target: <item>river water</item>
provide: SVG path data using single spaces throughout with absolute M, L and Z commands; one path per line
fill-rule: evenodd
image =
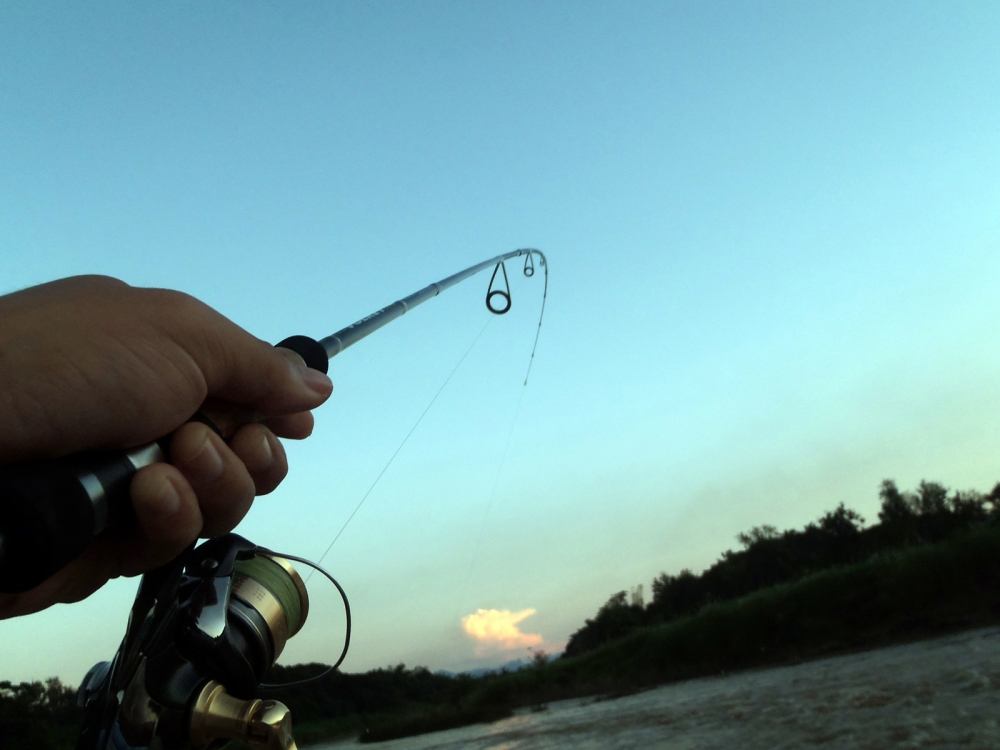
M 888 748 L 967 748 L 998 750 L 1000 744 L 1000 628 L 988 628 L 928 641 L 819 660 L 798 665 L 688 681 L 613 700 L 588 699 L 553 703 L 543 712 L 519 714 L 501 721 L 365 746 L 388 750 L 466 749 L 471 750 L 600 750 L 632 748 L 775 750 L 802 748 L 881 750 Z M 360 746 L 346 741 L 310 746 L 310 750 L 332 750 Z

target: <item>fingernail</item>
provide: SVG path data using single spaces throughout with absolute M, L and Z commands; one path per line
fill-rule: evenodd
M 294 373 L 304 385 L 315 393 L 325 397 L 332 391 L 333 387 L 332 381 L 325 373 L 307 366 L 301 356 L 295 352 L 278 346 L 277 351 L 285 357 Z
M 265 434 L 260 436 L 261 446 L 260 454 L 262 467 L 269 467 L 273 461 L 274 456 L 272 447 L 268 436 Z
M 219 452 L 210 436 L 206 435 L 204 442 L 192 461 L 193 468 L 200 476 L 203 481 L 213 481 L 223 474 L 224 466 L 224 462 Z
M 157 497 L 157 501 L 154 506 L 154 510 L 157 515 L 163 518 L 167 518 L 176 514 L 180 508 L 181 504 L 181 499 L 180 494 L 173 482 L 169 477 L 164 477 L 160 485 Z
M 308 388 L 319 395 L 326 396 L 332 391 L 333 387 L 331 379 L 325 374 L 318 370 L 310 368 L 304 368 L 298 372 L 302 380 Z

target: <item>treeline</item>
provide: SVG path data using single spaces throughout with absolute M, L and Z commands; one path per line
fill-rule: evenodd
M 513 672 L 483 684 L 475 697 L 480 703 L 530 706 L 567 698 L 589 696 L 616 696 L 675 681 L 726 674 L 738 670 L 781 665 L 945 635 L 966 629 L 1000 625 L 1000 523 L 985 523 L 939 542 L 906 546 L 858 562 L 817 571 L 795 581 L 762 589 L 734 600 L 710 603 L 694 614 L 635 629 L 623 637 L 575 657 L 555 659 L 543 669 Z
M 306 722 L 351 714 L 367 716 L 394 712 L 412 705 L 457 703 L 468 691 L 475 678 L 467 675 L 452 675 L 432 672 L 423 667 L 409 668 L 401 664 L 358 674 L 334 672 L 318 680 L 273 690 L 273 695 L 294 708 L 296 722 Z M 313 664 L 285 667 L 275 665 L 268 673 L 266 682 L 280 685 L 310 678 L 325 669 L 324 665 Z
M 486 685 L 511 673 L 504 670 L 479 676 L 465 674 L 433 673 L 424 667 L 409 668 L 401 664 L 360 674 L 331 673 L 316 681 L 274 689 L 268 694 L 293 708 L 296 739 L 303 743 L 351 735 L 365 742 L 374 742 L 481 722 L 493 721 L 511 715 L 513 705 L 510 701 L 478 700 L 477 695 Z M 290 683 L 317 675 L 325 665 L 313 664 L 288 667 L 274 666 L 268 674 L 267 681 L 275 684 Z M 525 672 L 541 670 L 550 660 L 539 651 Z
M 72 747 L 82 719 L 82 710 L 76 706 L 74 689 L 65 686 L 56 678 L 51 678 L 43 682 L 24 682 L 15 684 L 8 681 L 0 681 L 0 748 L 30 748 L 34 750 L 55 750 Z
M 842 505 L 801 529 L 781 532 L 771 525 L 761 525 L 737 536 L 742 549 L 724 552 L 719 560 L 699 575 L 685 569 L 676 574 L 663 573 L 652 581 L 652 600 L 645 604 L 642 587 L 616 593 L 569 640 L 563 656 L 576 657 L 646 626 L 669 622 L 695 613 L 708 604 L 733 600 L 755 591 L 796 580 L 821 570 L 864 561 L 880 554 L 912 546 L 938 542 L 978 526 L 1000 523 L 1000 483 L 989 493 L 950 491 L 939 483 L 923 481 L 914 492 L 901 492 L 893 480 L 883 480 L 879 493 L 881 504 L 877 523 L 867 528 L 860 514 Z

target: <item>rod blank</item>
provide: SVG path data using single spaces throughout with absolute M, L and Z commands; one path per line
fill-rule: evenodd
M 491 258 L 431 284 L 359 320 L 320 340 L 328 358 L 333 357 L 393 320 L 452 286 L 488 267 L 493 266 L 511 258 L 534 254 L 540 255 L 541 265 L 546 266 L 545 256 L 541 251 L 531 248 L 523 248 Z

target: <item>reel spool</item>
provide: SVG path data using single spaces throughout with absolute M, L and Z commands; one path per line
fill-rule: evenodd
M 245 617 L 244 607 L 250 607 L 265 623 L 270 645 L 270 665 L 276 661 L 288 640 L 300 631 L 308 615 L 309 598 L 304 582 L 290 562 L 284 558 L 268 554 L 259 554 L 247 560 L 239 560 L 235 563 L 231 595 L 230 616 Z M 234 605 L 232 598 L 244 606 Z
M 277 660 L 288 640 L 300 631 L 308 615 L 309 597 L 303 580 L 288 560 L 271 554 L 263 553 L 234 563 L 228 612 L 231 627 L 238 622 L 242 624 L 247 645 L 257 652 L 266 654 L 265 664 L 269 667 Z M 190 739 L 192 748 L 210 748 L 221 740 L 241 740 L 249 744 L 279 750 L 294 750 L 296 746 L 292 736 L 291 715 L 289 709 L 279 701 L 258 699 L 242 700 L 229 694 L 223 684 L 213 679 L 206 683 L 196 697 L 190 712 Z

